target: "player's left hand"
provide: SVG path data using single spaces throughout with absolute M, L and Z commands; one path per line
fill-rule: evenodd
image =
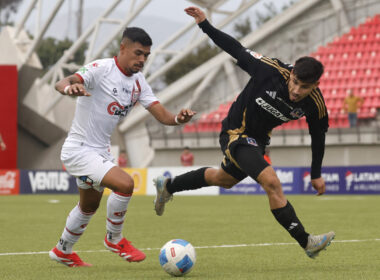
M 189 122 L 196 113 L 190 109 L 181 109 L 181 110 L 177 115 L 177 120 L 181 123 L 185 123 Z
M 194 18 L 197 24 L 201 23 L 202 22 L 206 19 L 206 17 L 203 11 L 200 9 L 196 7 L 189 7 L 185 9 L 185 11 L 186 13 Z
M 323 178 L 321 176 L 320 178 L 312 179 L 311 180 L 311 184 L 316 191 L 318 196 L 324 194 L 326 189 L 325 182 Z

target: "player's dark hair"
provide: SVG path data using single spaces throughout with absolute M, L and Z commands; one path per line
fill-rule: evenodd
M 144 46 L 151 46 L 152 44 L 152 40 L 151 38 L 146 31 L 140 28 L 136 27 L 126 27 L 123 33 L 122 39 L 124 39 L 126 38 L 133 42 L 137 42 Z
M 299 58 L 295 63 L 293 70 L 293 72 L 297 78 L 298 79 L 303 82 L 308 83 L 313 83 L 317 82 L 320 78 L 324 71 L 324 67 L 321 62 L 312 57 L 306 56 Z

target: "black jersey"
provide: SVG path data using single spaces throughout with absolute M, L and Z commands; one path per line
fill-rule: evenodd
M 321 92 L 318 88 L 312 91 L 310 95 L 298 102 L 292 102 L 289 98 L 288 84 L 290 72 L 294 66 L 286 64 L 277 59 L 269 58 L 245 48 L 235 39 L 215 28 L 206 20 L 199 24 L 202 29 L 216 44 L 235 58 L 239 66 L 251 76 L 251 79 L 232 105 L 227 116 L 222 123 L 222 131 L 229 134 L 246 135 L 253 138 L 263 145 L 269 144 L 271 130 L 277 126 L 289 121 L 298 119 L 305 116 L 309 127 L 309 132 L 312 137 L 312 154 L 313 158 L 311 174 L 313 178 L 319 178 L 322 160 L 324 152 L 325 134 L 328 128 L 328 115 L 324 100 Z
M 237 64 L 252 77 L 244 89 L 232 105 L 227 117 L 223 122 L 223 131 L 231 133 L 242 133 L 254 138 L 263 144 L 268 144 L 270 134 L 273 128 L 289 121 L 298 119 L 305 116 L 309 125 L 310 132 L 317 133 L 326 133 L 328 126 L 327 112 L 323 97 L 319 89 L 313 90 L 311 94 L 299 102 L 292 102 L 289 98 L 288 83 L 290 72 L 293 66 L 285 64 L 278 60 L 262 56 L 245 48 L 239 54 Z

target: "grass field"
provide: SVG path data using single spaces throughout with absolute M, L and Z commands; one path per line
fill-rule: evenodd
M 135 245 L 146 253 L 147 259 L 140 263 L 127 263 L 116 255 L 105 250 L 103 243 L 105 232 L 106 197 L 75 248 L 82 259 L 93 264 L 91 268 L 69 268 L 52 261 L 48 258 L 48 252 L 57 242 L 63 229 L 67 215 L 77 202 L 78 195 L 23 195 L 21 196 L 0 196 L 0 280 L 17 279 L 96 279 L 168 279 L 172 278 L 161 269 L 158 259 L 159 248 L 167 241 L 174 238 L 181 238 L 189 241 L 196 247 L 197 261 L 193 270 L 184 278 L 193 279 L 340 279 L 380 279 L 380 196 L 288 196 L 307 231 L 316 234 L 332 230 L 336 231 L 336 240 L 316 260 L 309 259 L 283 228 L 277 223 L 268 209 L 267 198 L 263 196 L 176 197 L 167 206 L 164 216 L 160 217 L 156 216 L 153 210 L 153 197 L 134 196 L 128 210 L 124 233 Z

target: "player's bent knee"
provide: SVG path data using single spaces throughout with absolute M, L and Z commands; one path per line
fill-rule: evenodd
M 222 187 L 226 189 L 230 189 L 231 188 L 236 184 L 236 180 L 231 179 L 226 177 L 219 176 L 215 176 L 214 181 L 214 185 Z
M 134 189 L 134 183 L 132 179 L 131 181 L 122 182 L 124 183 L 118 185 L 117 188 L 118 190 L 116 191 L 124 194 L 132 194 Z

